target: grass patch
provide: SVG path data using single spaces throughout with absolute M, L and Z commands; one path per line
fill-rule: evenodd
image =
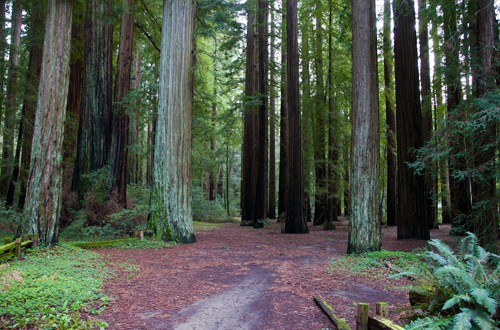
M 85 248 L 105 248 L 128 249 L 157 249 L 168 248 L 172 247 L 176 243 L 168 242 L 152 240 L 146 240 L 141 241 L 135 238 L 131 238 L 129 239 L 124 239 L 108 241 L 99 241 L 95 240 L 85 241 L 67 241 L 67 245 L 68 244 L 78 247 Z
M 108 274 L 101 256 L 93 252 L 63 244 L 53 248 L 37 249 L 28 254 L 24 261 L 14 261 L 0 265 L 0 328 L 72 329 L 84 329 L 105 328 L 107 324 L 88 317 L 100 313 L 109 299 L 101 293 L 103 280 Z
M 362 254 L 347 255 L 336 258 L 332 258 L 329 268 L 329 273 L 339 269 L 351 272 L 355 275 L 360 275 L 376 277 L 388 276 L 389 275 L 394 274 L 394 271 L 389 270 L 386 265 L 387 262 L 393 267 L 401 271 L 411 271 L 417 269 L 422 262 L 422 257 L 417 256 L 417 254 L 413 252 L 408 252 L 381 250 L 382 251 L 370 252 Z
M 194 226 L 194 230 L 196 231 L 203 230 L 207 230 L 218 229 L 232 222 L 207 222 L 195 221 L 193 222 Z

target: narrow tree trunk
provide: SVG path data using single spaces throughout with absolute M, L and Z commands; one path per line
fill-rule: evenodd
M 193 229 L 192 209 L 191 180 L 193 93 L 194 36 L 196 1 L 174 0 L 164 0 L 160 72 L 160 86 L 159 105 L 155 138 L 155 147 L 153 184 L 148 226 L 154 233 L 157 239 L 187 243 L 196 242 Z
M 396 177 L 397 173 L 396 156 L 396 142 L 395 138 L 396 132 L 396 123 L 393 100 L 394 94 L 393 65 L 392 37 L 390 0 L 384 0 L 383 52 L 384 62 L 384 90 L 386 110 L 387 140 L 387 201 L 387 226 L 393 226 L 397 225 L 397 217 L 396 213 L 397 207 L 397 200 L 396 196 L 397 186 Z
M 42 65 L 44 30 L 45 9 L 42 1 L 33 1 L 30 15 L 31 21 L 30 29 L 28 33 L 29 45 L 29 58 L 27 79 L 22 110 L 21 121 L 19 127 L 18 141 L 17 145 L 13 172 L 10 182 L 6 200 L 6 206 L 13 206 L 16 183 L 20 174 L 21 178 L 21 193 L 19 199 L 19 206 L 21 210 L 24 206 L 25 188 L 29 169 L 36 109 L 41 67 Z M 21 147 L 22 152 L 21 167 L 20 165 Z
M 288 126 L 289 152 L 288 156 L 289 164 L 288 192 L 286 210 L 286 217 L 284 233 L 308 233 L 309 231 L 304 216 L 304 205 L 303 201 L 304 197 L 303 180 L 302 159 L 301 115 L 300 108 L 299 75 L 298 31 L 297 16 L 297 0 L 287 0 L 286 14 L 287 52 L 287 96 L 289 109 L 288 114 Z
M 376 43 L 376 33 L 375 0 L 365 1 L 352 0 L 353 18 L 352 32 L 353 36 L 353 83 L 352 136 L 351 140 L 352 152 L 351 164 L 352 168 L 351 189 L 351 207 L 352 213 L 349 225 L 349 239 L 347 253 L 360 253 L 380 250 L 381 242 L 380 206 L 380 172 L 379 165 L 380 157 L 379 132 L 377 54 Z
M 276 219 L 276 171 L 275 167 L 276 159 L 275 149 L 276 131 L 276 111 L 275 78 L 274 60 L 275 54 L 275 41 L 274 4 L 274 0 L 271 0 L 271 25 L 270 64 L 270 82 L 269 86 L 270 106 L 270 121 L 269 166 L 269 197 L 268 218 L 272 219 Z
M 12 27 L 9 60 L 9 69 L 7 81 L 7 86 L 3 135 L 2 162 L 0 180 L 0 187 L 8 187 L 13 172 L 14 164 L 14 144 L 16 113 L 18 105 L 17 101 L 19 86 L 18 87 L 19 65 L 19 51 L 21 39 L 22 13 L 21 0 L 14 0 L 12 6 L 13 6 L 12 15 Z M 7 189 L 0 189 L 0 195 L 5 196 Z
M 431 141 L 433 129 L 432 112 L 431 75 L 430 74 L 429 50 L 428 35 L 428 21 L 425 14 L 426 8 L 426 0 L 418 0 L 419 10 L 419 31 L 420 61 L 421 89 L 422 115 L 422 132 L 423 144 Z M 434 198 L 437 194 L 437 188 L 434 182 L 433 176 L 436 172 L 436 166 L 433 164 L 425 169 L 425 177 L 427 200 L 427 211 L 430 229 L 438 229 L 437 214 L 437 207 L 433 201 Z
M 3 112 L 4 108 L 3 107 L 5 98 L 4 89 L 5 78 L 6 68 L 5 54 L 6 44 L 4 33 L 5 29 L 6 0 L 0 0 L 0 74 L 0 126 L 3 125 Z
M 32 155 L 26 200 L 26 208 L 23 216 L 26 227 L 24 231 L 32 235 L 38 233 L 40 237 L 40 243 L 50 245 L 57 243 L 58 239 L 58 226 L 62 197 L 62 149 L 64 130 L 64 122 L 68 93 L 72 14 L 73 0 L 49 0 L 47 6 L 47 13 L 42 67 L 33 141 Z
M 120 30 L 120 36 L 118 60 L 115 86 L 113 112 L 112 137 L 111 151 L 109 157 L 114 179 L 112 190 L 116 190 L 118 194 L 118 204 L 126 208 L 127 199 L 126 194 L 128 167 L 128 155 L 127 151 L 129 130 L 129 117 L 127 113 L 130 104 L 124 102 L 124 99 L 130 91 L 133 54 L 133 22 L 134 0 L 124 0 L 123 5 L 126 11 L 122 14 Z
M 85 40 L 83 84 L 79 125 L 77 155 L 73 174 L 72 189 L 78 192 L 81 198 L 85 192 L 85 186 L 82 181 L 82 175 L 101 169 L 106 164 L 111 144 L 112 74 L 112 46 L 113 25 L 107 22 L 110 14 L 111 6 L 110 0 L 89 0 L 87 4 Z

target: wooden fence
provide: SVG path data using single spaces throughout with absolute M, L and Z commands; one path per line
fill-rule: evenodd
M 35 247 L 38 245 L 39 234 L 35 234 L 33 239 L 28 235 L 24 235 L 24 239 L 16 238 L 15 242 L 11 242 L 10 237 L 4 238 L 5 245 L 0 246 L 0 261 L 9 259 L 15 257 L 21 259 L 22 252 L 26 253 L 28 248 Z

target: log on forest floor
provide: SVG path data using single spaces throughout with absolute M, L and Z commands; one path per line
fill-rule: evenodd
M 345 320 L 338 317 L 334 314 L 332 307 L 331 307 L 322 299 L 318 297 L 314 297 L 314 299 L 316 303 L 323 311 L 337 328 L 339 330 L 351 330 L 351 328 L 347 325 Z

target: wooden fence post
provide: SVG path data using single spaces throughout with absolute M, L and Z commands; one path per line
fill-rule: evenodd
M 387 307 L 387 303 L 381 302 L 376 304 L 376 315 L 380 316 L 384 318 L 386 318 L 388 315 Z
M 356 317 L 356 330 L 368 330 L 369 309 L 369 305 L 365 303 L 359 303 L 358 305 L 358 309 Z
M 144 239 L 144 231 L 140 230 L 142 231 L 139 231 L 139 240 L 143 241 Z
M 39 236 L 39 234 L 34 234 L 33 243 L 32 247 L 35 248 L 38 246 Z
M 22 241 L 21 238 L 16 238 L 15 245 L 16 257 L 19 259 L 21 259 L 21 245 Z
M 4 237 L 4 241 L 5 245 L 12 243 L 11 242 L 11 238 L 9 237 Z

